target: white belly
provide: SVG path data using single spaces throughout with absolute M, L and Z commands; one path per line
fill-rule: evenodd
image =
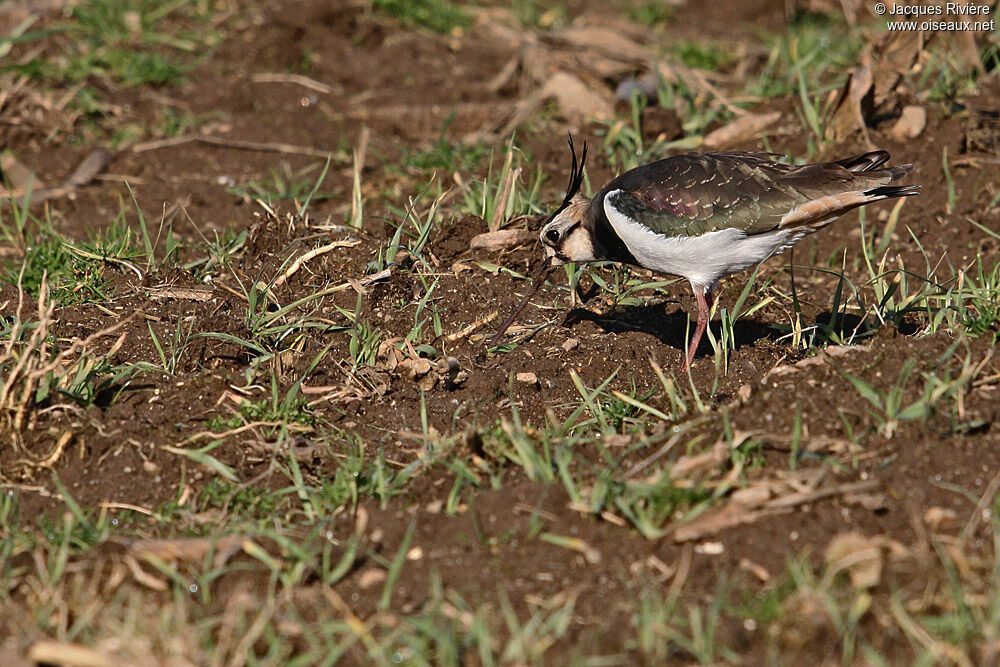
M 615 189 L 604 198 L 604 208 L 611 225 L 640 265 L 651 270 L 681 276 L 688 279 L 692 284 L 710 290 L 723 277 L 749 268 L 786 249 L 815 229 L 809 228 L 777 229 L 764 233 L 749 235 L 738 229 L 726 229 L 707 233 L 693 237 L 661 235 L 620 212 L 610 204 L 609 198 L 621 191 Z

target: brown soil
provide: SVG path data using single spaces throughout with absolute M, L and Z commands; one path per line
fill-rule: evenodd
M 196 282 L 193 271 L 172 268 L 142 279 L 111 264 L 113 301 L 58 309 L 56 336 L 82 338 L 127 316 L 116 363 L 159 362 L 149 329 L 168 341 L 178 326 L 248 338 L 241 284 L 277 273 L 290 258 L 335 239 L 361 242 L 312 259 L 274 292 L 282 306 L 328 287 L 362 279 L 399 219 L 384 203 L 402 206 L 413 191 L 395 164 L 408 148 L 432 146 L 447 121 L 451 138 L 501 124 L 520 92 L 487 85 L 511 58 L 506 46 L 475 27 L 460 37 L 405 31 L 348 3 L 265 3 L 261 14 L 236 25 L 216 54 L 173 87 L 114 90 L 112 99 L 128 122 L 154 123 L 168 106 L 208 119 L 227 140 L 279 143 L 338 151 L 307 221 L 293 218 L 286 203 L 272 216 L 219 184 L 265 177 L 282 161 L 294 171 L 318 162 L 316 157 L 284 155 L 192 142 L 139 152 L 118 151 L 101 180 L 49 205 L 58 231 L 84 240 L 116 218 L 126 179 L 148 218 L 173 210 L 173 231 L 192 247 L 223 230 L 250 230 L 243 251 L 210 282 Z M 686 589 L 692 600 L 708 600 L 756 565 L 772 579 L 799 553 L 817 565 L 832 535 L 852 530 L 915 544 L 926 508 L 952 508 L 960 528 L 975 508 L 961 488 L 978 497 L 995 474 L 1000 416 L 994 383 L 966 393 L 961 415 L 938 414 L 902 424 L 891 438 L 881 432 L 871 404 L 852 388 L 844 374 L 860 376 L 880 390 L 890 389 L 906 361 L 927 372 L 956 340 L 943 334 L 922 337 L 916 314 L 899 328 L 884 326 L 857 351 L 827 362 L 793 365 L 814 355 L 793 346 L 774 325 L 788 325 L 794 315 L 779 299 L 736 325 L 728 372 L 717 376 L 711 347 L 704 343 L 691 375 L 712 416 L 699 430 L 715 440 L 725 429 L 756 435 L 763 469 L 788 468 L 787 440 L 798 414 L 812 439 L 857 443 L 851 456 L 825 455 L 800 463 L 807 468 L 837 457 L 844 465 L 826 468 L 834 483 L 877 480 L 881 502 L 835 495 L 704 538 L 724 545 L 717 556 L 668 538 L 649 540 L 633 529 L 572 509 L 562 485 L 533 482 L 512 466 L 499 489 L 468 490 L 455 517 L 441 512 L 456 476 L 444 467 L 432 469 L 386 505 L 362 503 L 379 533 L 371 548 L 390 560 L 411 522 L 424 557 L 404 567 L 392 604 L 405 613 L 425 600 L 432 576 L 469 599 L 496 603 L 503 594 L 518 608 L 571 589 L 578 598 L 564 656 L 621 653 L 616 627 L 627 626 L 652 556 L 672 568 L 691 558 Z M 311 334 L 281 357 L 280 377 L 289 387 L 328 343 L 331 348 L 303 384 L 331 390 L 307 394 L 322 425 L 298 444 L 333 430 L 358 433 L 369 451 L 381 451 L 393 467 L 410 464 L 421 447 L 422 410 L 431 429 L 444 436 L 465 434 L 458 446 L 471 460 L 482 455 L 474 434 L 517 412 L 525 424 L 544 425 L 547 411 L 564 420 L 580 402 L 570 369 L 592 388 L 619 369 L 608 389 L 641 396 L 660 386 L 650 358 L 671 374 L 681 361 L 693 298 L 685 283 L 670 284 L 652 304 L 613 307 L 585 277 L 581 292 L 590 299 L 570 308 L 561 272 L 531 302 L 519 324 L 549 324 L 507 353 L 486 354 L 483 339 L 518 302 L 529 284 L 490 264 L 527 275 L 541 253 L 536 243 L 501 253 L 469 250 L 469 240 L 487 228 L 480 218 L 450 213 L 448 206 L 423 256 L 439 283 L 433 294 L 444 334 L 418 340 L 457 360 L 464 377 L 458 383 L 444 376 L 421 392 L 416 381 L 384 358 L 370 368 L 350 369 L 349 335 L 336 330 Z M 246 387 L 247 353 L 239 344 L 204 336 L 191 341 L 175 374 L 145 373 L 108 405 L 36 415 L 20 449 L 3 448 L 0 458 L 6 481 L 54 491 L 51 473 L 22 463 L 46 458 L 64 431 L 74 434 L 52 470 L 85 508 L 114 501 L 153 509 L 202 488 L 214 474 L 167 450 L 233 414 L 237 394 L 265 400 L 269 386 Z M 1000 215 L 987 205 L 1000 187 L 1000 172 L 977 167 L 996 162 L 997 144 L 975 114 L 928 105 L 929 125 L 919 141 L 898 144 L 890 136 L 891 119 L 871 129 L 875 144 L 892 152 L 894 163 L 915 163 L 912 181 L 924 187 L 918 200 L 908 202 L 892 244 L 897 264 L 922 274 L 926 260 L 963 267 L 979 254 L 996 260 L 999 244 L 972 222 L 997 229 Z M 388 340 L 410 333 L 426 289 L 410 257 L 363 290 L 361 316 Z M 669 28 L 683 34 L 725 39 L 710 27 L 736 23 L 780 30 L 786 2 L 735 3 L 719 1 L 681 6 Z M 519 139 L 545 174 L 544 201 L 557 203 L 567 168 L 566 132 L 600 147 L 596 125 L 576 126 L 548 114 Z M 47 183 L 60 183 L 90 150 L 63 133 L 48 139 L 43 127 L 2 129 L 7 146 Z M 796 266 L 826 266 L 828 257 L 844 258 L 844 274 L 858 285 L 866 280 L 856 213 L 796 247 Z M 273 443 L 235 435 L 211 452 L 240 478 L 272 486 Z M 353 184 L 350 153 L 364 125 L 371 132 L 363 183 L 371 201 L 361 233 L 315 226 L 345 219 Z M 828 320 L 837 277 L 803 269 L 794 276 L 804 323 Z M 370 562 L 364 559 L 336 589 L 362 619 L 374 612 L 380 589 L 361 585 Z M 359 294 L 350 286 L 322 300 L 315 315 L 333 326 L 348 324 Z M 742 646 L 750 663 L 767 659 L 773 641 L 735 624 L 720 629 L 730 646 Z M 330 86 L 330 93 L 315 93 L 292 83 L 259 83 L 254 74 L 291 71 L 309 55 L 309 76 Z M 331 476 L 341 464 L 341 453 L 326 447 L 300 457 L 303 473 L 312 480 Z M 542 530 L 578 538 L 595 550 L 597 561 L 534 538 Z M 967 354 L 986 376 L 998 372 L 988 336 L 968 342 Z M 790 291 L 787 257 L 767 261 L 760 274 L 784 294 Z M 25 516 L 61 507 L 46 494 L 23 491 L 20 505 Z M 955 159 L 956 210 L 948 210 L 942 149 Z M 596 149 L 588 173 L 595 188 L 614 173 Z M 656 448 L 613 448 L 607 448 L 627 466 L 643 460 Z M 152 297 L 164 288 L 208 290 L 208 300 Z M 822 154 L 837 157 L 866 150 L 855 134 Z M 995 115 L 1000 90 L 995 81 L 974 101 Z M 719 292 L 720 305 L 733 304 L 745 279 L 734 277 Z M 499 317 L 470 335 L 448 338 L 495 311 Z M 899 637 L 884 638 L 889 659 L 908 655 Z M 580 467 L 601 468 L 601 452 L 579 451 Z M 819 636 L 804 652 L 826 656 L 832 639 Z M 600 21 L 601 8 L 571 5 L 570 11 Z M 220 585 L 228 594 L 257 584 L 250 578 Z M 804 151 L 804 141 L 787 135 L 779 150 Z M 668 412 L 671 406 L 659 390 L 649 404 Z M 486 158 L 464 178 L 483 178 L 488 167 Z M 5 283 L 0 302 L 16 303 L 16 291 Z M 346 517 L 331 529 L 346 535 L 353 527 Z M 694 401 L 686 379 L 677 375 L 683 396 Z M 522 372 L 534 373 L 537 383 L 511 380 Z M 886 207 L 869 211 L 867 219 L 884 220 Z M 115 335 L 96 345 L 106 351 Z

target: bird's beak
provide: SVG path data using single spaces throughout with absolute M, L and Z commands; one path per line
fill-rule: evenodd
M 546 255 L 547 265 L 551 268 L 564 264 L 566 261 L 559 257 L 556 250 L 548 245 L 544 245 L 545 255 Z
M 499 340 L 507 330 L 515 321 L 517 317 L 527 304 L 529 300 L 533 297 L 544 283 L 549 273 L 554 269 L 556 265 L 564 263 L 560 260 L 554 263 L 554 255 L 549 255 L 547 247 L 547 256 L 533 275 L 532 285 L 529 291 L 511 314 L 503 323 L 498 330 L 491 338 L 487 340 L 487 346 L 492 347 L 496 345 Z

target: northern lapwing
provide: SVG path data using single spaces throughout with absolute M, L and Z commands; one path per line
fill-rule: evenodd
M 580 193 L 586 156 L 585 144 L 579 162 L 571 138 L 572 163 L 568 189 L 560 206 L 543 225 L 540 238 L 550 265 L 568 262 L 615 261 L 684 277 L 690 282 L 698 305 L 697 323 L 682 370 L 689 370 L 709 319 L 713 290 L 723 277 L 742 271 L 786 250 L 804 237 L 828 225 L 849 210 L 877 201 L 918 194 L 919 185 L 889 186 L 910 172 L 914 165 L 883 167 L 890 157 L 887 151 L 875 151 L 831 162 L 795 166 L 778 160 L 781 156 L 772 153 L 731 151 L 685 153 L 640 166 L 616 177 L 590 198 Z M 492 339 L 496 342 L 519 312 L 530 294 Z

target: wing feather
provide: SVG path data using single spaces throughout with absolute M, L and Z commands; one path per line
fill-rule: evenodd
M 776 161 L 777 155 L 766 153 L 727 151 L 682 154 L 642 166 L 625 173 L 604 187 L 595 199 L 603 203 L 606 194 L 618 190 L 607 202 L 630 218 L 665 236 L 695 236 L 726 229 L 737 229 L 749 235 L 767 232 L 788 223 L 788 214 L 796 209 L 795 221 L 807 225 L 814 218 L 801 214 L 814 208 L 823 212 L 822 220 L 828 220 L 848 209 L 867 202 L 855 196 L 895 180 L 909 171 L 909 166 L 879 169 L 889 158 L 883 150 L 834 162 L 798 166 Z M 822 201 L 822 205 L 810 206 L 815 201 Z

